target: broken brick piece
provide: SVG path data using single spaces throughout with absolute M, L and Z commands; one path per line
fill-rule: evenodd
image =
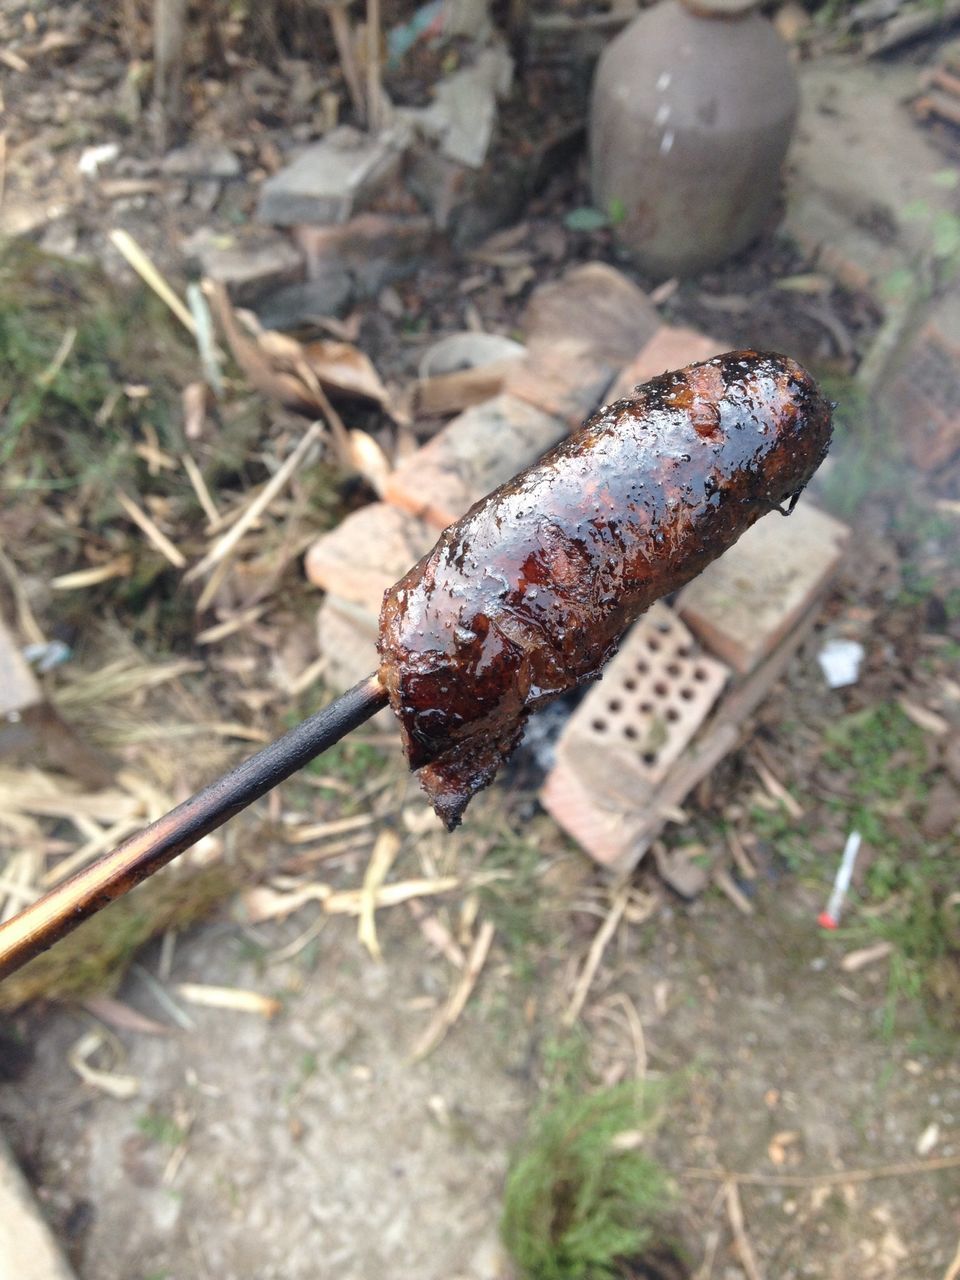
M 558 281 L 540 287 L 533 293 L 522 322 L 528 348 L 528 357 L 508 373 L 505 390 L 576 426 L 596 409 L 615 374 L 656 331 L 660 320 L 645 294 L 631 280 L 608 265 L 594 262 L 572 269 Z
M 764 517 L 682 591 L 677 604 L 678 611 L 697 637 L 714 653 L 743 675 L 749 673 L 778 645 L 825 587 L 840 561 L 850 531 L 847 526 L 804 500 L 787 519 L 775 512 Z
M 607 391 L 606 400 L 610 402 L 633 395 L 636 387 L 664 373 L 710 358 L 726 349 L 722 343 L 693 329 L 663 325 L 621 371 Z
M 349 515 L 335 528 L 319 537 L 306 552 L 305 571 L 311 583 L 343 599 L 365 607 L 374 617 L 378 616 L 384 592 L 431 548 L 436 538 L 436 531 L 410 514 L 388 503 L 374 502 Z
M 441 530 L 461 516 L 475 502 L 532 463 L 567 434 L 566 423 L 511 395 L 503 394 L 461 413 L 428 443 L 404 460 L 388 479 L 383 498 L 419 518 Z
M 368 212 L 358 214 L 345 224 L 325 226 L 298 225 L 293 230 L 294 239 L 305 255 L 310 280 L 342 281 L 356 298 L 372 298 L 390 281 L 401 279 L 418 271 L 436 234 L 430 220 L 424 215 L 407 216 Z
M 290 163 L 266 180 L 261 187 L 256 217 L 262 222 L 288 226 L 301 223 L 326 224 L 345 222 L 359 203 L 384 187 L 400 168 L 405 131 L 385 131 L 372 136 L 348 126 L 340 126 L 327 134 L 322 140 L 307 147 Z

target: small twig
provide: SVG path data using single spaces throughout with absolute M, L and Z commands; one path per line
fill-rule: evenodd
M 757 879 L 757 870 L 739 836 L 734 830 L 730 829 L 726 834 L 727 845 L 740 873 L 745 879 L 752 880 Z
M 783 805 L 790 817 L 797 821 L 803 817 L 803 809 L 782 782 L 775 776 L 773 772 L 762 760 L 754 758 L 751 762 L 763 785 L 769 794 Z
M 635 1005 L 631 999 L 623 992 L 619 992 L 610 997 L 609 1004 L 619 1004 L 623 1009 L 630 1031 L 633 1042 L 636 1061 L 636 1078 L 641 1081 L 646 1077 L 648 1057 L 642 1022 Z
M 605 920 L 594 938 L 569 1005 L 562 1018 L 562 1026 L 572 1027 L 579 1016 L 607 945 L 617 929 L 627 904 L 630 889 L 629 885 L 624 885 L 618 893 Z
M 109 240 L 131 267 L 170 309 L 192 335 L 196 338 L 196 324 L 189 310 L 168 284 L 148 257 L 129 233 L 121 229 L 114 229 L 107 234 Z
M 48 388 L 62 368 L 74 345 L 77 335 L 77 328 L 71 325 L 66 331 L 50 364 L 36 376 L 35 380 L 37 385 L 42 388 Z
M 382 954 L 376 932 L 375 913 L 378 893 L 401 847 L 400 837 L 393 830 L 385 829 L 378 835 L 365 872 L 362 890 L 361 906 L 358 918 L 358 939 L 374 960 L 382 960 Z
M 719 1169 L 688 1168 L 680 1174 L 684 1178 L 725 1182 L 732 1181 L 740 1185 L 794 1187 L 800 1188 L 833 1185 L 857 1184 L 880 1179 L 927 1174 L 960 1167 L 960 1154 L 866 1168 L 838 1171 L 829 1171 L 816 1174 L 769 1174 L 742 1173 Z
M 381 33 L 380 0 L 367 0 L 367 122 L 370 133 L 375 133 L 381 128 L 383 112 L 380 69 L 380 47 Z
M 713 870 L 712 878 L 714 883 L 743 915 L 751 915 L 755 912 L 753 905 L 743 892 L 738 887 L 727 869 L 723 867 L 719 867 Z
M 19 572 L 13 560 L 8 557 L 0 540 L 0 569 L 7 581 L 15 603 L 19 625 L 26 641 L 31 644 L 45 645 L 48 641 L 34 614 L 25 588 L 21 580 Z
M 960 1275 L 960 1242 L 958 1242 L 957 1248 L 953 1258 L 948 1266 L 944 1276 L 944 1280 L 957 1280 Z
M 411 1056 L 412 1061 L 416 1061 L 428 1055 L 439 1045 L 449 1030 L 456 1022 L 462 1013 L 485 964 L 495 932 L 494 924 L 488 920 L 481 925 L 469 953 L 466 966 L 446 1005 L 439 1011 L 417 1043 Z
M 288 482 L 303 461 L 312 446 L 321 439 L 322 424 L 314 421 L 296 447 L 232 527 L 203 558 L 185 574 L 185 581 L 192 581 L 217 565 L 232 553 L 246 532 Z
M 190 454 L 186 453 L 181 456 L 181 461 L 200 504 L 210 524 L 217 522 L 221 517 L 198 466 Z
M 746 1231 L 743 1217 L 742 1206 L 736 1181 L 728 1180 L 725 1184 L 725 1198 L 728 1217 L 740 1260 L 749 1280 L 762 1280 L 762 1276 L 756 1261 L 752 1246 Z
M 261 604 L 231 616 L 197 634 L 194 641 L 198 645 L 207 645 L 216 643 L 258 620 L 266 612 L 268 605 Z
M 351 100 L 358 117 L 365 118 L 366 113 L 363 86 L 355 55 L 353 31 L 346 13 L 347 4 L 342 0 L 329 0 L 324 6 L 329 19 L 343 74 Z
M 179 550 L 162 532 L 151 518 L 134 503 L 123 491 L 118 489 L 115 496 L 126 514 L 141 530 L 154 547 L 177 569 L 186 568 L 187 560 Z

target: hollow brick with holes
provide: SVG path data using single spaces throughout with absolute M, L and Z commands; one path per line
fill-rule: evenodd
M 543 802 L 552 815 L 597 861 L 607 865 L 623 865 L 629 858 L 659 787 L 707 717 L 730 674 L 726 665 L 704 655 L 685 626 L 667 606 L 657 603 L 629 632 L 618 653 L 568 721 L 557 746 L 557 763 L 542 791 Z

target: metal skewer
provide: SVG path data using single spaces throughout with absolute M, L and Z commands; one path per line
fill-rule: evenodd
M 351 732 L 387 704 L 387 694 L 375 673 L 247 760 L 54 889 L 0 926 L 0 979 L 8 976 L 112 901 L 120 897 Z

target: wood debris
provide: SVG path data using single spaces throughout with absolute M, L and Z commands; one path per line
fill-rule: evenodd
M 195 1005 L 237 1012 L 251 1013 L 267 1018 L 273 1018 L 282 1008 L 281 1001 L 247 989 L 183 982 L 175 985 L 174 989 L 181 999 Z
M 427 1056 L 438 1046 L 462 1014 L 486 962 L 496 929 L 488 919 L 481 924 L 470 948 L 466 965 L 446 1004 L 441 1008 L 415 1044 L 411 1054 L 411 1061 L 418 1061 Z
M 140 1090 L 140 1081 L 137 1077 L 94 1066 L 91 1061 L 100 1051 L 110 1043 L 103 1032 L 94 1029 L 80 1037 L 69 1051 L 68 1060 L 71 1069 L 88 1085 L 118 1100 L 125 1100 L 136 1096 Z

